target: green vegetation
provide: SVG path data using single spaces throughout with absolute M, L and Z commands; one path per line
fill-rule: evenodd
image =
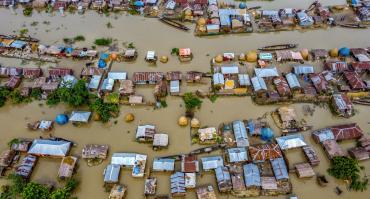
M 82 41 L 85 41 L 85 37 L 82 35 L 78 35 L 72 39 L 76 42 Z
M 17 198 L 28 199 L 67 199 L 71 198 L 73 192 L 78 185 L 78 181 L 74 179 L 69 179 L 64 187 L 53 190 L 48 186 L 34 182 L 27 182 L 20 176 L 14 174 L 10 174 L 7 179 L 11 182 L 9 183 L 11 184 L 3 186 L 0 195 L 0 199 L 13 199 Z
M 217 100 L 218 96 L 216 95 L 210 95 L 209 98 L 212 103 L 213 103 Z
M 29 25 L 32 26 L 37 26 L 39 22 L 35 21 L 34 21 Z
M 134 44 L 135 43 L 131 42 L 128 44 L 128 48 L 133 49 L 135 48 Z
M 19 90 L 17 89 L 13 91 L 10 94 L 10 98 L 13 104 L 15 104 L 28 103 L 32 101 L 32 99 L 27 97 L 22 96 Z
M 107 103 L 118 104 L 119 104 L 120 98 L 120 97 L 119 93 L 113 92 L 115 93 L 112 93 L 107 96 L 106 95 L 106 99 Z
M 109 22 L 106 24 L 107 28 L 111 29 L 109 28 L 113 28 L 113 24 L 112 26 L 111 22 Z
M 35 100 L 40 100 L 41 98 L 42 92 L 41 88 L 34 88 L 31 90 L 30 97 Z
M 69 38 L 63 38 L 63 42 L 67 44 L 72 44 L 73 42 L 73 40 Z
M 160 100 L 161 107 L 166 108 L 168 106 L 166 101 L 164 100 Z
M 31 16 L 33 11 L 33 8 L 30 6 L 28 6 L 24 8 L 23 11 L 23 15 L 26 16 Z
M 13 139 L 12 140 L 8 142 L 8 146 L 10 147 L 14 144 L 16 144 L 20 143 L 19 139 L 15 138 Z
M 22 37 L 26 36 L 26 34 L 30 31 L 26 28 L 21 29 L 19 32 L 21 37 L 22 35 Z
M 356 191 L 363 191 L 367 189 L 368 181 L 367 177 L 361 180 L 360 177 L 360 171 L 361 169 L 359 165 L 357 160 L 347 157 L 334 157 L 333 159 L 331 168 L 328 169 L 328 173 L 334 177 L 341 180 L 349 180 L 350 182 L 350 189 Z
M 116 117 L 117 116 L 119 112 L 119 108 L 118 104 L 109 103 L 105 103 L 102 99 L 95 99 L 95 101 L 90 105 L 90 109 L 96 113 L 100 115 L 101 119 L 102 122 L 105 123 L 109 121 L 112 117 Z
M 179 48 L 172 48 L 171 53 L 171 55 L 177 55 L 178 57 L 179 53 Z
M 94 43 L 99 46 L 107 46 L 111 44 L 112 42 L 112 38 L 100 38 L 96 39 Z
M 50 105 L 56 105 L 61 102 L 63 102 L 73 107 L 76 107 L 89 104 L 89 99 L 90 95 L 88 89 L 87 89 L 85 80 L 80 80 L 73 86 L 67 86 L 61 87 L 54 91 L 49 94 L 47 98 L 47 104 Z
M 9 89 L 5 87 L 0 87 L 0 107 L 4 106 L 8 96 L 10 93 Z
M 185 105 L 186 110 L 188 111 L 192 111 L 196 108 L 200 108 L 202 103 L 202 100 L 201 100 L 196 96 L 192 93 L 185 93 L 183 98 Z

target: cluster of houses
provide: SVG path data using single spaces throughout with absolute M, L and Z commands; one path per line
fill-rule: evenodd
M 353 6 L 355 10 L 357 15 L 363 22 L 368 23 L 370 22 L 370 2 L 365 0 L 352 0 L 351 2 L 352 8 Z
M 333 159 L 335 157 L 342 156 L 346 156 L 349 154 L 351 157 L 360 161 L 370 159 L 370 145 L 369 138 L 364 137 L 363 131 L 355 122 L 350 124 L 346 124 L 333 126 L 317 130 L 312 132 L 312 136 L 316 143 L 321 144 L 327 155 L 329 159 Z M 348 149 L 348 154 L 343 150 L 339 143 L 343 141 L 347 141 L 349 140 L 354 140 L 358 142 L 358 146 L 354 147 L 355 148 Z
M 320 101 L 331 102 L 334 110 L 339 116 L 349 117 L 354 114 L 353 105 L 350 99 L 346 94 L 351 93 L 355 93 L 368 92 L 370 85 L 369 78 L 370 62 L 370 58 L 368 49 L 362 48 L 342 48 L 339 54 L 342 57 L 329 57 L 329 51 L 322 49 L 314 49 L 309 52 L 299 52 L 288 50 L 281 50 L 273 52 L 263 52 L 255 53 L 257 65 L 254 69 L 253 74 L 247 71 L 247 67 L 244 61 L 248 60 L 248 56 L 242 55 L 239 59 L 235 57 L 234 53 L 224 53 L 221 59 L 214 58 L 212 62 L 212 69 L 213 74 L 212 89 L 216 94 L 223 95 L 242 95 L 251 94 L 255 96 L 256 102 L 264 104 L 285 101 Z M 291 72 L 287 72 L 281 73 L 275 64 L 280 64 L 289 62 L 292 67 Z M 303 63 L 308 59 L 314 61 L 319 60 L 323 65 L 324 70 L 319 71 L 312 65 Z

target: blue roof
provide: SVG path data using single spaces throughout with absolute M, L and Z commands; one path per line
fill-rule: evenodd
M 153 161 L 153 170 L 156 171 L 174 171 L 175 165 L 175 159 L 165 158 L 155 158 Z
M 16 40 L 12 42 L 10 46 L 10 47 L 17 48 L 23 48 L 26 44 L 26 42 L 18 40 Z
M 234 134 L 236 141 L 236 143 L 238 147 L 244 147 L 249 146 L 249 141 L 247 135 L 246 128 L 243 122 L 239 120 L 235 120 L 237 121 L 233 121 L 233 128 Z
M 230 181 L 231 179 L 230 174 L 227 167 L 223 166 L 219 167 L 218 166 L 215 170 L 216 178 L 217 182 L 221 182 Z
M 254 186 L 261 186 L 261 184 L 260 173 L 258 168 L 256 164 L 250 163 L 251 164 L 246 164 L 243 166 L 244 172 L 244 177 L 245 183 L 247 187 Z
M 339 52 L 339 55 L 345 57 L 350 55 L 350 49 L 345 47 L 341 48 L 340 48 L 338 52 Z
M 57 116 L 55 120 L 57 124 L 62 125 L 68 123 L 68 116 L 64 114 L 61 114 L 57 115 Z
M 271 140 L 274 136 L 274 132 L 269 128 L 265 128 L 267 127 L 263 128 L 262 127 L 261 134 L 261 139 L 265 141 L 267 141 Z
M 275 158 L 277 159 L 270 160 L 274 173 L 276 180 L 280 180 L 289 179 L 289 177 L 286 164 L 283 158 Z

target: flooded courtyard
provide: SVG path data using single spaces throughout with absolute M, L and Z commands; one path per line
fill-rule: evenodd
M 70 38 L 79 35 L 84 35 L 87 40 L 74 44 L 81 47 L 90 47 L 96 38 L 109 37 L 116 39 L 118 44 L 133 42 L 139 53 L 138 59 L 132 63 L 113 63 L 112 70 L 128 72 L 128 78 L 132 77 L 133 72 L 154 71 L 165 72 L 175 70 L 184 72 L 194 70 L 207 73 L 210 69 L 210 59 L 219 53 L 228 52 L 243 53 L 263 46 L 284 43 L 296 43 L 301 48 L 330 48 L 346 46 L 351 47 L 366 47 L 370 45 L 370 29 L 357 30 L 341 28 L 301 31 L 290 31 L 270 33 L 253 33 L 207 37 L 195 37 L 192 32 L 183 32 L 172 28 L 155 19 L 113 13 L 108 17 L 89 11 L 83 15 L 69 14 L 63 17 L 58 13 L 35 13 L 30 17 L 24 17 L 19 9 L 14 13 L 7 9 L 1 9 L 0 14 L 1 34 L 17 34 L 20 29 L 27 28 L 31 36 L 40 39 L 41 43 L 54 44 L 63 43 L 63 38 Z M 177 123 L 178 118 L 184 114 L 185 108 L 182 99 L 178 97 L 167 96 L 168 107 L 156 110 L 151 107 L 120 106 L 120 116 L 105 124 L 98 122 L 90 122 L 87 126 L 77 127 L 70 124 L 63 126 L 56 125 L 55 129 L 49 133 L 56 137 L 61 137 L 76 142 L 77 146 L 72 148 L 71 154 L 79 157 L 83 146 L 90 143 L 109 145 L 109 155 L 115 152 L 135 152 L 148 155 L 147 168 L 151 167 L 153 158 L 161 156 L 185 153 L 202 146 L 191 143 L 190 127 L 180 128 Z M 9 141 L 16 137 L 37 138 L 41 136 L 48 137 L 48 133 L 26 130 L 26 122 L 44 119 L 53 120 L 57 114 L 73 110 L 63 105 L 49 107 L 42 101 L 36 101 L 25 105 L 16 105 L 8 104 L 0 109 L 0 123 L 1 127 L 0 149 L 5 150 Z M 221 123 L 236 120 L 257 118 L 276 109 L 279 105 L 257 106 L 250 97 L 220 97 L 213 103 L 208 99 L 203 99 L 202 107 L 194 113 L 204 126 L 217 126 Z M 289 175 L 293 186 L 293 192 L 302 199 L 315 198 L 333 198 L 337 196 L 334 190 L 337 185 L 345 192 L 339 198 L 369 199 L 370 191 L 360 192 L 346 191 L 346 185 L 328 176 L 329 185 L 323 188 L 318 185 L 315 178 L 299 180 L 294 172 Z M 367 106 L 355 105 L 356 115 L 348 119 L 335 117 L 328 108 L 316 106 L 313 116 L 304 116 L 302 112 L 303 104 L 292 104 L 299 116 L 315 129 L 323 128 L 332 125 L 355 122 L 363 129 L 365 134 L 369 137 L 370 123 L 370 112 Z M 103 171 L 109 162 L 109 157 L 99 166 L 89 167 L 83 159 L 79 161 L 76 177 L 81 181 L 75 195 L 80 199 L 95 198 L 100 199 L 108 197 L 109 192 L 104 192 L 103 183 Z M 169 134 L 169 148 L 159 151 L 153 151 L 150 145 L 135 142 L 136 127 L 141 124 L 155 124 L 158 131 Z M 30 179 L 41 182 L 56 181 L 60 160 L 41 157 Z M 128 189 L 126 199 L 143 198 L 144 178 L 132 178 L 130 170 L 122 170 L 119 183 L 126 185 Z M 258 1 L 246 2 L 250 6 L 258 5 L 268 9 L 288 7 L 307 8 L 312 2 L 307 0 L 303 1 L 276 0 L 272 2 Z M 302 132 L 307 143 L 315 148 L 319 155 L 320 165 L 314 168 L 314 172 L 328 175 L 326 171 L 330 163 L 321 146 L 313 141 L 310 131 Z M 180 63 L 177 57 L 169 55 L 174 47 L 187 47 L 192 49 L 195 58 L 189 63 Z M 155 66 L 150 66 L 143 60 L 147 50 L 155 50 L 157 54 L 169 56 L 169 63 L 159 63 Z M 157 195 L 170 194 L 170 185 L 169 174 L 153 173 L 158 179 Z M 26 67 L 37 66 L 37 63 L 31 62 L 25 64 L 16 59 L 0 58 L 0 64 L 7 66 L 17 66 Z M 77 75 L 85 64 L 83 61 L 63 60 L 57 65 L 72 68 Z M 213 187 L 217 187 L 214 174 L 203 172 L 196 183 L 202 185 L 211 183 Z M 146 100 L 153 101 L 153 87 L 141 86 L 136 89 Z M 302 151 L 292 149 L 287 155 L 291 164 L 302 162 Z M 186 91 L 193 91 L 200 88 L 207 91 L 212 83 L 205 81 L 203 85 L 191 86 L 184 85 L 182 89 Z M 123 116 L 127 113 L 134 113 L 136 120 L 131 123 L 125 123 Z M 278 129 L 269 115 L 268 120 L 277 137 L 281 134 Z M 344 4 L 346 1 L 324 0 L 323 5 Z M 353 147 L 355 142 L 343 142 L 339 144 L 345 149 Z M 368 176 L 370 169 L 369 161 L 365 161 L 360 164 L 365 167 L 364 171 Z M 190 199 L 197 198 L 194 191 L 188 191 L 186 197 Z M 221 195 L 217 192 L 218 198 L 235 198 L 230 195 Z M 47 68 L 54 64 L 43 64 L 41 68 Z M 286 196 L 272 197 L 259 197 L 262 198 L 286 198 Z M 111 23 L 114 28 L 107 28 L 106 23 Z M 38 25 L 30 26 L 37 20 Z M 1 179 L 0 183 L 5 184 L 5 180 Z M 47 20 L 51 23 L 42 23 Z

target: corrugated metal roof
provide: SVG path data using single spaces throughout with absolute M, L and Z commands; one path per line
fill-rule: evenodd
M 286 76 L 286 78 L 290 88 L 299 88 L 301 87 L 297 77 L 296 75 L 292 73 L 288 73 Z
M 237 74 L 239 73 L 239 69 L 238 66 L 225 66 L 221 67 L 221 73 L 224 74 Z
M 180 84 L 179 80 L 174 80 L 170 81 L 170 92 L 172 93 L 176 93 L 180 92 Z
M 261 186 L 261 182 L 260 173 L 257 165 L 256 164 L 250 163 L 251 164 L 246 164 L 243 166 L 244 172 L 244 177 L 245 183 L 247 187 L 254 186 Z
M 115 164 L 123 166 L 134 166 L 136 158 L 137 153 L 113 153 L 112 156 L 111 160 L 111 164 Z
M 233 163 L 234 162 L 243 162 L 248 160 L 248 157 L 246 149 L 243 147 L 239 147 L 237 148 L 231 148 L 227 149 L 228 154 L 229 158 L 229 162 Z
M 88 87 L 91 89 L 98 89 L 102 76 L 100 75 L 93 75 L 92 78 L 89 83 Z
M 277 159 L 270 160 L 274 173 L 276 179 L 279 180 L 289 179 L 289 177 L 286 164 L 283 158 L 275 158 Z
M 240 147 L 245 147 L 249 146 L 249 142 L 247 134 L 246 129 L 244 122 L 243 122 L 239 120 L 235 120 L 237 121 L 233 121 L 233 128 L 234 134 L 236 141 L 237 146 Z
M 224 159 L 220 156 L 207 156 L 209 157 L 205 157 L 201 158 L 202 162 L 203 171 L 204 170 L 208 170 L 215 169 L 220 166 L 223 166 L 224 165 L 223 160 Z
M 108 73 L 108 78 L 115 80 L 123 80 L 127 79 L 127 73 L 125 72 L 115 72 L 113 71 Z
M 238 74 L 239 85 L 240 84 L 242 86 L 250 86 L 251 84 L 250 79 L 248 74 Z
M 175 159 L 165 158 L 154 158 L 153 163 L 153 171 L 174 171 L 175 167 Z
M 254 69 L 255 71 L 256 76 L 261 78 L 270 77 L 275 77 L 279 76 L 279 74 L 276 67 L 270 67 L 268 68 L 256 68 Z
M 264 80 L 260 77 L 253 77 L 251 80 L 254 90 L 254 91 L 258 92 L 257 91 L 263 90 L 267 90 L 267 87 Z
M 295 148 L 302 147 L 307 145 L 304 140 L 304 138 L 302 134 L 293 134 L 291 135 L 284 136 L 280 137 L 277 137 L 276 140 L 282 150 L 292 149 Z
M 90 118 L 91 112 L 83 111 L 73 111 L 71 115 L 69 120 L 73 122 L 82 122 L 86 123 L 88 122 Z
M 117 183 L 119 181 L 120 167 L 119 165 L 109 164 L 104 171 L 104 182 L 111 183 Z
M 299 66 L 294 66 L 294 73 L 298 75 L 305 74 L 309 74 L 314 73 L 314 69 L 313 66 L 309 65 L 297 65 Z
M 213 74 L 213 81 L 214 85 L 218 85 L 219 84 L 224 85 L 225 82 L 224 77 L 221 73 L 217 73 Z
M 32 144 L 28 151 L 29 154 L 39 155 L 54 156 L 66 156 L 69 151 L 72 144 L 71 142 L 60 140 L 59 141 L 42 139 L 35 139 L 32 143 Z

